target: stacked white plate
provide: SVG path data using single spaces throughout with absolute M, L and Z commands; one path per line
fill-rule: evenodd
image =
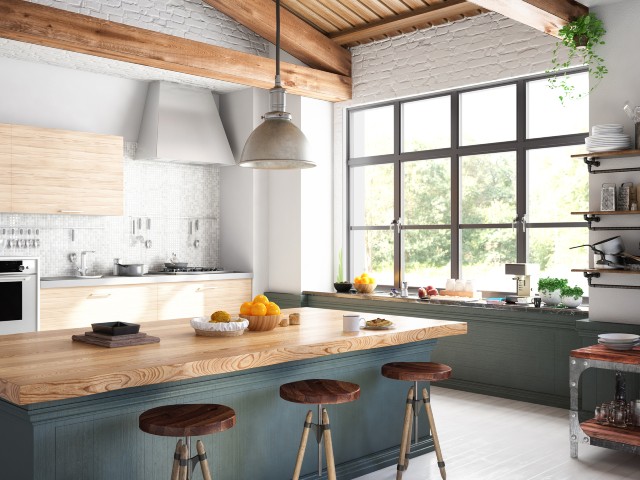
M 640 336 L 635 334 L 615 333 L 599 334 L 598 343 L 610 349 L 619 351 L 630 350 L 635 346 L 640 344 Z
M 585 143 L 588 151 L 593 152 L 602 152 L 629 149 L 631 145 L 631 139 L 629 135 L 623 134 L 623 126 L 619 124 L 605 124 L 601 125 L 594 125 L 592 128 L 591 136 L 586 138 Z

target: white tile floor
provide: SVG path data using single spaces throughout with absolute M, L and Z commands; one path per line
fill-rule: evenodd
M 640 479 L 640 456 L 588 445 L 579 445 L 579 459 L 571 459 L 569 453 L 569 431 L 567 410 L 441 388 L 432 387 L 432 403 L 446 467 L 448 480 L 593 480 Z M 437 466 L 435 452 L 413 459 L 402 480 L 440 480 L 440 475 Z M 395 480 L 396 470 L 395 465 L 359 478 L 359 480 Z

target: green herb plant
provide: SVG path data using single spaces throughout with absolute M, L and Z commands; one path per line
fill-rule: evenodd
M 604 63 L 604 59 L 595 52 L 596 46 L 606 44 L 602 39 L 606 33 L 602 20 L 598 19 L 595 14 L 591 13 L 579 17 L 562 27 L 558 32 L 560 38 L 553 51 L 552 66 L 546 73 L 557 73 L 572 66 L 576 58 L 584 65 L 587 65 L 589 74 L 598 81 L 586 93 L 576 94 L 574 85 L 569 81 L 568 72 L 558 76 L 550 77 L 548 81 L 551 88 L 558 88 L 563 91 L 559 96 L 561 103 L 569 99 L 578 99 L 584 97 L 594 89 L 608 72 L 607 68 Z M 562 46 L 567 48 L 567 57 L 565 61 L 559 60 L 559 53 Z
M 582 288 L 578 286 L 570 287 L 567 285 L 561 288 L 561 296 L 575 298 L 573 299 L 578 300 L 582 298 L 584 292 Z
M 568 279 L 561 279 L 549 277 L 545 278 L 540 278 L 538 281 L 538 291 L 541 292 L 545 291 L 550 293 L 558 290 L 562 291 L 563 288 L 568 286 Z

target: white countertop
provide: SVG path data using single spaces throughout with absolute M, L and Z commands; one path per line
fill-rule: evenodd
M 245 279 L 253 277 L 252 273 L 233 272 L 235 273 L 202 274 L 168 275 L 153 274 L 137 277 L 115 276 L 106 276 L 96 279 L 70 279 L 67 277 L 61 277 L 55 280 L 41 280 L 40 285 L 42 289 L 53 288 L 82 287 L 120 285 L 146 284 L 163 283 L 192 282 L 198 282 L 216 280 L 222 280 Z

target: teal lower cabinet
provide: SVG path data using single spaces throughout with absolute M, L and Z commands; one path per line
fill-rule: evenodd
M 364 297 L 357 295 L 331 295 L 308 292 L 304 296 L 273 293 L 267 295 L 290 305 L 401 315 L 437 319 L 466 321 L 468 326 L 468 334 L 440 339 L 432 355 L 433 361 L 445 363 L 453 367 L 453 377 L 439 386 L 569 409 L 569 354 L 571 350 L 597 343 L 597 334 L 605 332 L 640 333 L 640 325 L 631 325 L 588 321 L 586 312 L 575 310 L 543 309 L 509 306 L 491 308 L 435 304 L 409 300 Z M 592 411 L 596 404 L 613 399 L 614 391 L 613 371 L 588 371 L 582 377 L 583 409 Z M 640 391 L 634 374 L 627 376 L 628 387 L 628 399 L 640 399 Z
M 154 480 L 169 478 L 176 439 L 150 435 L 138 430 L 138 417 L 145 410 L 158 406 L 179 403 L 222 403 L 234 409 L 237 416 L 237 426 L 222 433 L 203 437 L 214 480 L 277 480 L 291 478 L 306 413 L 311 408 L 316 421 L 316 406 L 287 403 L 278 394 L 280 384 L 307 378 L 329 378 L 354 382 L 362 386 L 360 399 L 351 403 L 328 406 L 338 477 L 342 479 L 350 479 L 395 463 L 398 454 L 408 383 L 390 380 L 381 376 L 380 367 L 390 361 L 428 361 L 437 343 L 433 339 L 404 345 L 329 356 L 194 380 L 127 389 L 68 400 L 19 407 L 0 400 L 0 478 L 10 480 Z M 314 436 L 310 435 L 303 467 L 304 478 L 316 478 L 317 452 Z M 421 415 L 419 454 L 431 451 L 433 447 L 425 416 Z

